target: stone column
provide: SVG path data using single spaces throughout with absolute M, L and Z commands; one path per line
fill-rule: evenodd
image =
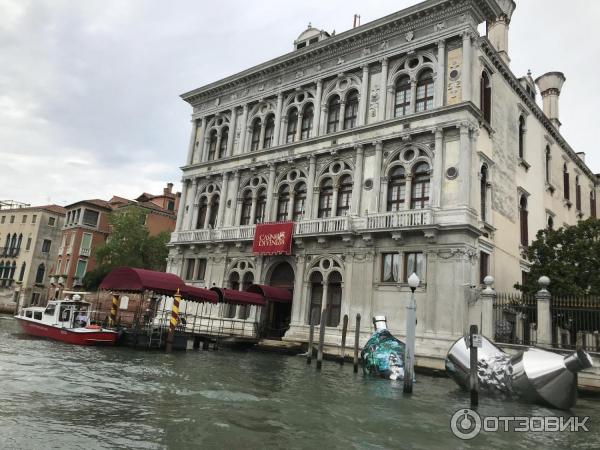
M 188 220 L 187 226 L 184 228 L 190 230 L 194 229 L 194 225 L 193 221 L 196 214 L 196 201 L 198 190 L 198 184 L 199 180 L 198 178 L 194 178 L 192 185 L 193 186 L 192 191 L 192 195 L 189 209 Z
M 410 110 L 411 114 L 416 112 L 417 92 L 417 81 L 415 80 L 411 80 L 411 97 Z
M 381 192 L 381 174 L 382 168 L 383 146 L 383 141 L 375 141 L 375 167 L 374 174 L 373 187 L 375 199 L 375 212 L 380 212 Z
M 441 39 L 438 43 L 438 51 L 437 58 L 438 58 L 436 79 L 435 92 L 434 104 L 437 108 L 443 106 L 444 102 L 445 80 L 446 55 L 445 48 L 445 41 Z
M 316 166 L 316 157 L 312 154 L 309 158 L 309 167 L 307 183 L 307 195 L 305 209 L 305 219 L 313 219 L 313 194 L 315 178 Z
M 235 207 L 236 205 L 238 194 L 241 172 L 236 170 L 234 173 L 233 184 L 231 190 L 233 194 L 233 198 L 232 203 L 233 207 L 229 208 L 230 210 L 228 215 L 228 219 L 225 223 L 226 226 L 234 226 L 234 216 L 238 210 Z
M 287 127 L 288 117 L 286 116 L 281 118 L 281 129 L 279 138 L 278 145 L 282 145 L 287 143 Z
M 219 159 L 219 153 L 221 145 L 222 139 L 222 131 L 223 129 L 221 128 L 218 133 L 217 137 L 217 141 L 215 150 L 215 154 L 214 158 L 215 160 Z
M 296 267 L 294 279 L 294 296 L 292 304 L 292 312 L 291 316 L 292 318 L 291 322 L 295 324 L 302 324 L 302 313 L 303 309 L 302 300 L 302 295 L 304 284 L 305 262 L 305 257 L 300 255 L 296 256 Z
M 407 173 L 406 178 L 405 202 L 404 210 L 408 210 L 411 209 L 412 189 L 412 173 Z
M 197 138 L 198 147 L 194 153 L 193 159 L 193 163 L 197 163 L 203 161 L 204 157 L 204 145 L 206 126 L 206 117 L 202 117 L 201 122 L 200 129 L 200 133 Z
M 465 31 L 462 36 L 463 40 L 462 65 L 462 101 L 472 101 L 472 83 L 471 79 L 472 67 L 472 53 L 471 36 L 471 32 Z
M 301 129 L 303 117 L 303 112 L 299 111 L 298 112 L 297 123 L 296 130 L 295 141 L 293 142 L 297 142 L 301 140 Z
M 182 194 L 180 199 L 178 212 L 177 216 L 176 227 L 176 231 L 181 231 L 183 226 L 184 217 L 186 205 L 187 197 L 187 192 L 189 188 L 187 179 L 182 179 Z M 188 214 L 192 213 L 191 209 Z
M 193 163 L 196 140 L 196 137 L 198 129 L 198 122 L 195 118 L 192 121 L 192 128 L 189 145 L 188 148 L 188 152 L 186 161 L 187 165 L 189 165 Z
M 257 199 L 257 194 L 258 193 L 254 192 L 252 194 L 252 200 L 250 218 L 250 224 L 254 224 L 255 222 L 256 213 Z
M 332 200 L 331 217 L 333 217 L 337 216 L 337 210 L 339 191 L 339 186 L 334 186 L 333 191 Z
M 493 287 L 494 278 L 489 275 L 484 278 L 484 283 L 486 286 L 481 293 L 481 322 L 480 333 L 488 338 L 493 339 L 494 334 L 493 317 L 493 306 L 496 296 L 496 292 Z
M 288 215 L 287 220 L 291 221 L 292 220 L 293 220 L 294 209 L 295 197 L 295 193 L 294 191 L 290 191 L 288 209 Z
M 368 64 L 364 64 L 362 68 L 363 70 L 362 75 L 361 90 L 359 104 L 359 114 L 357 122 L 358 126 L 365 125 L 367 120 L 367 113 L 369 98 L 369 68 Z
M 282 116 L 281 118 L 283 103 L 283 95 L 280 91 L 277 96 L 277 102 L 276 106 L 274 130 L 273 142 L 273 146 L 279 145 L 280 141 L 281 122 Z
M 384 58 L 381 62 L 382 67 L 381 68 L 380 87 L 379 110 L 379 120 L 386 120 L 387 96 L 387 89 L 388 67 L 388 59 Z
M 460 124 L 460 141 L 459 170 L 459 178 L 461 179 L 460 204 L 468 207 L 469 206 L 471 178 L 471 153 L 469 132 L 469 128 L 468 124 Z
M 210 150 L 210 134 L 208 135 L 205 134 L 202 146 L 203 146 L 202 162 L 204 162 L 208 161 L 208 158 Z
M 261 129 L 259 137 L 258 150 L 262 150 L 264 147 L 264 142 L 266 126 L 266 116 L 261 122 Z
M 240 154 L 245 152 L 245 146 L 247 135 L 247 128 L 248 108 L 248 104 L 243 105 L 243 110 L 241 120 L 240 135 L 240 139 L 237 153 Z
M 322 297 L 321 308 L 321 318 L 320 322 L 321 326 L 326 326 L 326 323 L 322 323 L 322 319 L 323 319 L 322 315 L 322 311 L 326 309 L 327 305 L 328 291 L 328 282 L 324 280 L 322 283 L 323 287 Z
M 550 279 L 545 276 L 541 276 L 538 281 L 541 289 L 536 293 L 537 307 L 537 345 L 541 347 L 552 347 L 552 325 L 550 305 L 551 294 L 547 289 L 547 287 L 550 283 Z
M 319 135 L 325 134 L 327 131 L 328 110 L 328 106 L 326 104 L 321 106 L 320 121 L 318 125 L 319 129 Z
M 362 192 L 363 174 L 363 168 L 364 152 L 363 145 L 360 144 L 356 146 L 356 155 L 354 175 L 353 185 L 353 189 L 351 201 L 351 209 L 350 211 L 351 215 L 360 215 L 360 209 Z
M 320 135 L 320 126 L 319 126 L 321 118 L 321 112 L 322 90 L 322 80 L 316 80 L 316 93 L 314 103 L 315 101 L 314 108 L 314 115 L 313 128 L 315 137 Z
M 265 222 L 271 222 L 273 219 L 273 192 L 275 184 L 276 172 L 276 167 L 274 163 L 269 163 L 269 170 L 266 200 L 267 200 L 266 207 L 266 215 Z
M 345 100 L 341 100 L 340 103 L 340 115 L 338 123 L 338 131 L 344 130 L 344 120 L 345 114 L 346 104 Z
M 222 185 L 219 206 L 218 211 L 216 228 L 222 228 L 224 221 L 224 216 L 225 208 L 227 201 L 228 190 L 229 176 L 230 176 L 229 172 L 224 172 L 222 176 Z
M 204 222 L 203 227 L 203 229 L 208 229 L 209 227 L 210 218 L 212 213 L 212 196 L 209 198 L 207 198 L 207 211 Z
M 231 110 L 231 116 L 229 130 L 229 134 L 226 151 L 226 156 L 228 157 L 233 155 L 234 142 L 236 137 L 237 115 L 237 108 L 233 107 Z
M 434 132 L 435 136 L 435 154 L 433 164 L 433 166 L 431 200 L 431 206 L 434 208 L 441 208 L 441 202 L 443 174 L 443 128 L 437 127 Z

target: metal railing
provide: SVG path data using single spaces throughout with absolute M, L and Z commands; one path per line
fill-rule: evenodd
M 600 351 L 600 297 L 592 296 L 583 296 L 581 297 L 553 297 L 550 304 L 552 327 L 552 341 L 553 347 L 569 349 L 583 348 L 589 351 L 597 352 Z
M 531 345 L 535 345 L 537 341 L 537 302 L 534 296 L 517 293 L 498 293 L 493 302 L 493 313 L 494 341 L 501 343 Z
M 91 248 L 80 248 L 80 253 L 79 251 L 80 256 L 90 256 L 91 252 Z

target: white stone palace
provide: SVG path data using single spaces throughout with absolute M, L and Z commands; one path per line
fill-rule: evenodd
M 512 0 L 430 0 L 337 35 L 310 26 L 295 40 L 292 52 L 182 95 L 193 108 L 191 140 L 183 175 L 183 189 L 176 230 L 171 238 L 168 269 L 197 286 L 243 289 L 253 283 L 293 288 L 293 303 L 272 303 L 258 315 L 266 334 L 299 341 L 307 340 L 310 312 L 327 309 L 326 343 L 339 343 L 344 313 L 349 315 L 352 330 L 355 314 L 361 313 L 365 340 L 369 333 L 371 316 L 384 314 L 393 333 L 404 336 L 405 310 L 410 294 L 406 278 L 415 271 L 423 282 L 417 290 L 417 353 L 423 361 L 444 356 L 451 342 L 468 328 L 469 306 L 486 274 L 494 275 L 497 289 L 508 290 L 526 274 L 529 264 L 520 255 L 539 229 L 573 223 L 596 214 L 597 178 L 561 135 L 558 108 L 559 97 L 565 77 L 559 72 L 546 73 L 534 81 L 530 74 L 519 78 L 509 69 L 508 30 L 515 4 Z M 293 246 L 291 256 L 254 255 L 251 248 L 257 223 L 294 221 Z M 218 314 L 232 320 L 253 320 L 257 309 L 223 305 Z M 481 36 L 477 27 L 485 21 L 487 33 Z

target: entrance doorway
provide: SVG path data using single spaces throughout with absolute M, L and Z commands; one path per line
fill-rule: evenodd
M 271 339 L 281 339 L 289 327 L 291 320 L 291 312 L 292 304 L 279 302 L 269 301 L 267 308 L 264 336 Z M 286 262 L 280 262 L 273 270 L 267 283 L 268 285 L 293 292 L 294 280 L 294 271 L 290 264 Z

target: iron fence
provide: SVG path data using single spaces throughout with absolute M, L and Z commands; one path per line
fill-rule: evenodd
M 535 297 L 530 295 L 524 295 L 520 293 L 497 293 L 493 303 L 493 313 L 494 339 L 496 342 L 503 343 L 527 345 L 535 345 L 537 341 L 537 305 Z
M 553 347 L 569 349 L 581 348 L 591 351 L 596 352 L 600 351 L 600 297 L 594 296 L 582 296 L 578 297 L 552 297 L 551 304 L 552 339 Z

